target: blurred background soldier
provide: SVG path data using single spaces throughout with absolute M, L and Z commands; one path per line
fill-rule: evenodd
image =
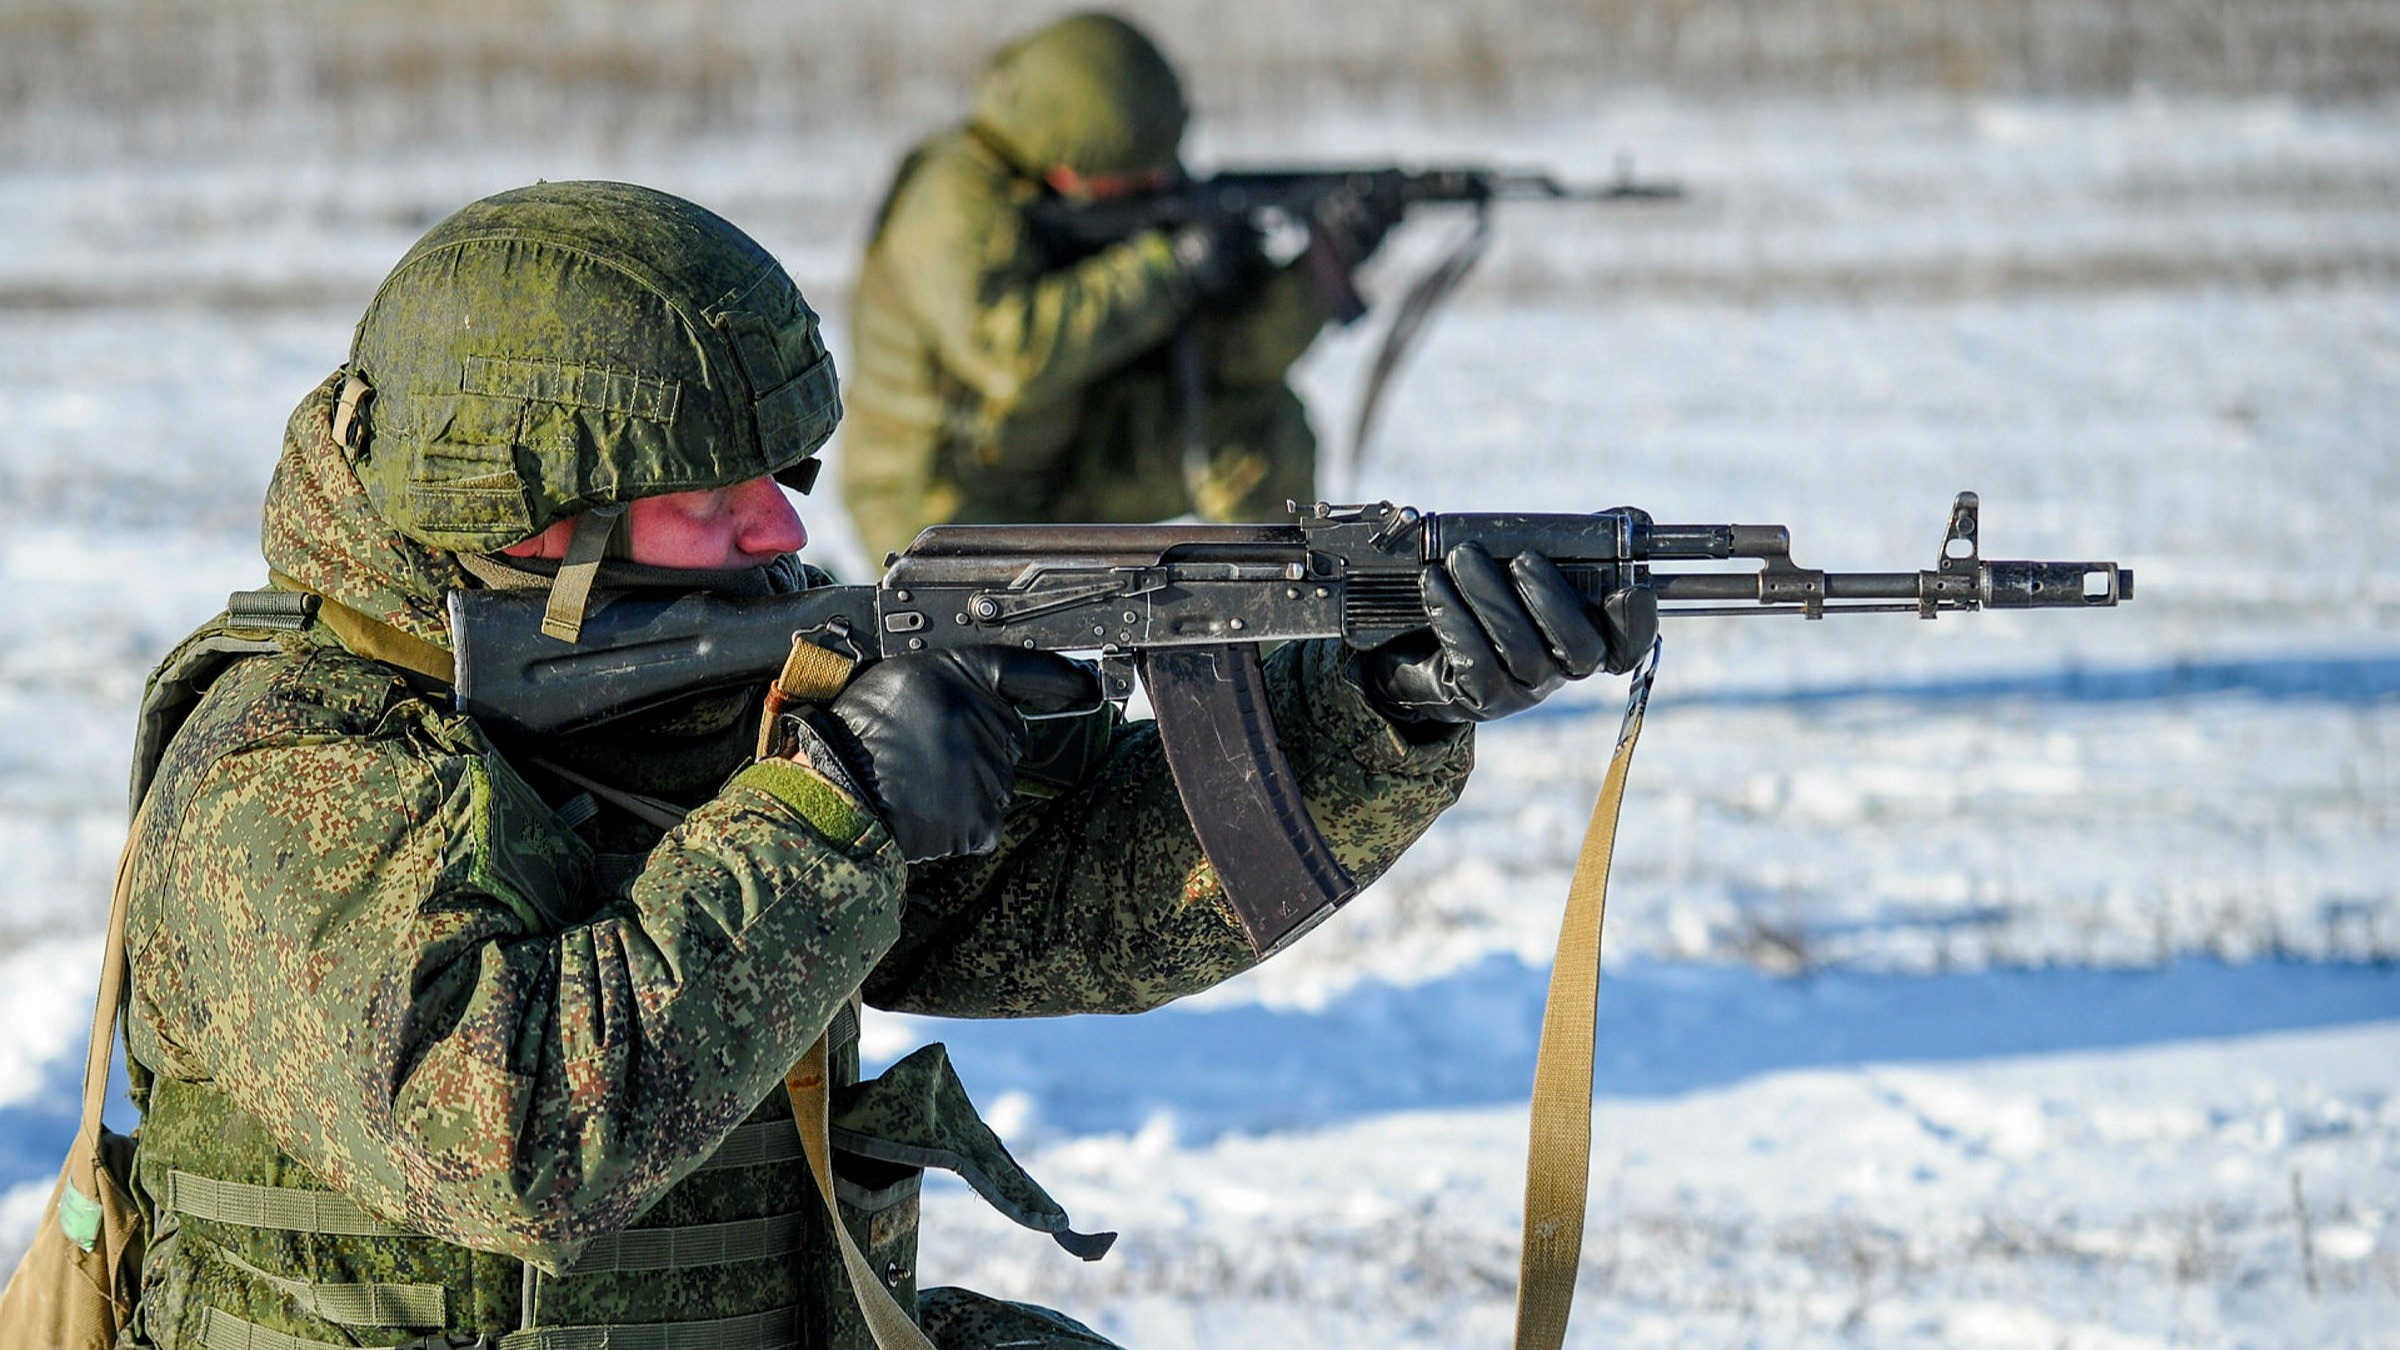
M 1095 199 L 1159 189 L 1182 175 L 1177 152 L 1189 114 L 1177 73 L 1145 34 L 1114 15 L 1082 14 L 1059 21 L 1000 51 L 984 75 L 968 123 L 919 145 L 903 161 L 877 217 L 852 302 L 854 357 L 843 458 L 844 498 L 871 558 L 903 547 L 922 526 L 951 521 L 1147 521 L 1191 513 L 1210 520 L 1258 519 L 1315 496 L 1316 438 L 1285 376 L 1328 318 L 1297 260 L 1272 266 L 1248 223 L 1218 220 L 1143 234 L 1082 256 L 1041 235 L 1026 208 L 1047 198 Z M 1370 253 L 1394 221 L 1377 217 L 1352 223 L 1352 251 Z

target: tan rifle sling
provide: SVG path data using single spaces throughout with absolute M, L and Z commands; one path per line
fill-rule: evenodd
M 1660 647 L 1656 642 L 1633 672 L 1626 710 L 1606 775 L 1573 873 L 1547 998 L 1531 1100 L 1524 1224 L 1514 1342 L 1515 1350 L 1557 1350 L 1563 1343 L 1575 1292 L 1588 1191 L 1598 990 L 1607 882 L 1630 763 L 1655 677 Z
M 843 1221 L 836 1195 L 830 1140 L 829 1032 L 816 1041 L 786 1076 L 785 1083 L 806 1158 L 824 1203 L 860 1312 L 879 1350 L 934 1350 L 931 1342 L 898 1303 Z M 849 660 L 795 637 L 787 662 L 770 690 L 762 716 L 758 753 L 763 757 L 773 746 L 775 721 L 794 704 L 823 704 L 839 693 L 855 668 Z

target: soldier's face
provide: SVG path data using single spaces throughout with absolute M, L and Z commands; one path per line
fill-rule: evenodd
M 725 489 L 668 494 L 634 500 L 626 516 L 633 562 L 675 568 L 730 569 L 760 566 L 802 548 L 808 539 L 802 522 L 782 490 L 771 478 L 762 477 Z M 508 557 L 563 559 L 575 525 L 572 519 L 558 522 L 539 535 L 503 549 Z
M 1082 175 L 1064 166 L 1054 166 L 1047 171 L 1046 178 L 1051 188 L 1067 197 L 1085 200 L 1103 200 L 1159 190 L 1167 185 L 1171 177 L 1170 170 L 1163 168 L 1130 175 Z

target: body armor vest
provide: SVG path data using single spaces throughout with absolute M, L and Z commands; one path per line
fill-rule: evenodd
M 366 1212 L 278 1146 L 254 1118 L 211 1084 L 158 1075 L 136 1060 L 129 1067 L 142 1122 L 136 1136 L 135 1193 L 151 1232 L 131 1344 L 168 1350 L 305 1350 L 363 1345 L 503 1350 L 873 1350 L 784 1092 L 771 1093 L 705 1161 L 627 1228 L 594 1241 L 558 1274 L 401 1228 Z M 1114 1236 L 1073 1233 L 1063 1210 L 1018 1166 L 978 1115 L 938 1044 L 922 1047 L 873 1080 L 861 1081 L 855 999 L 828 1030 L 836 1197 L 844 1225 L 904 1310 L 915 1310 L 918 1194 L 924 1167 L 952 1169 L 1005 1214 L 1091 1260 Z M 138 726 L 133 787 L 137 803 L 149 788 L 165 746 L 219 674 L 237 660 L 276 653 L 316 624 L 314 609 L 287 590 L 236 594 L 231 611 L 189 637 L 151 678 Z M 601 867 L 639 868 L 639 856 L 600 854 Z M 589 796 L 562 804 L 561 813 L 593 810 Z

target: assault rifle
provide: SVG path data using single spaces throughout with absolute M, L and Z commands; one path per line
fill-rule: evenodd
M 575 644 L 544 635 L 542 591 L 460 589 L 449 596 L 458 706 L 471 715 L 537 734 L 587 727 L 700 691 L 760 683 L 776 675 L 800 639 L 861 663 L 912 651 L 997 643 L 1061 652 L 1095 652 L 1103 694 L 1121 707 L 1139 678 L 1147 688 L 1175 782 L 1207 858 L 1260 953 L 1281 947 L 1345 902 L 1357 888 L 1307 814 L 1269 718 L 1259 659 L 1261 645 L 1330 636 L 1369 650 L 1426 627 L 1419 577 L 1458 543 L 1478 540 L 1498 559 L 1541 551 L 1592 601 L 1628 585 L 1654 591 L 1662 615 L 1907 613 L 2115 605 L 2133 596 L 2133 573 L 2112 562 L 1987 561 L 1980 557 L 1978 498 L 1959 493 L 1935 567 L 1903 572 L 1834 573 L 1793 564 L 1785 526 L 1657 523 L 1631 507 L 1586 514 L 1422 513 L 1407 507 L 1314 505 L 1289 524 L 938 526 L 925 530 L 872 585 L 832 586 L 767 598 L 595 593 Z M 1757 569 L 1659 571 L 1656 563 L 1756 559 Z
M 1470 205 L 1481 215 L 1494 201 L 1658 201 L 1681 196 L 1677 184 L 1636 181 L 1623 161 L 1613 183 L 1568 186 L 1549 174 L 1482 167 L 1448 167 L 1412 170 L 1393 166 L 1229 169 L 1150 192 L 1100 199 L 1043 198 L 1029 209 L 1038 236 L 1062 256 L 1080 257 L 1149 229 L 1171 229 L 1198 220 L 1241 217 L 1268 228 L 1290 223 L 1307 229 L 1306 261 L 1336 321 L 1347 324 L 1367 312 L 1350 275 L 1362 258 L 1351 228 L 1364 219 L 1398 220 L 1410 210 L 1429 205 Z
M 1056 259 L 1070 262 L 1149 229 L 1172 229 L 1194 221 L 1239 217 L 1270 231 L 1292 225 L 1306 231 L 1303 259 L 1320 297 L 1334 321 L 1347 326 L 1368 312 L 1353 275 L 1366 256 L 1355 231 L 1366 220 L 1396 221 L 1421 206 L 1462 205 L 1474 208 L 1472 228 L 1405 291 L 1372 365 L 1354 424 L 1349 451 L 1354 466 L 1362 452 L 1385 382 L 1429 317 L 1477 261 L 1489 240 L 1489 208 L 1497 201 L 1660 202 L 1682 197 L 1679 184 L 1636 180 L 1629 157 L 1620 157 L 1613 182 L 1569 185 L 1548 174 L 1467 165 L 1413 170 L 1394 166 L 1233 168 L 1150 192 L 1102 199 L 1040 198 L 1027 209 L 1036 235 Z M 1186 405 L 1196 403 L 1197 390 L 1185 389 Z

